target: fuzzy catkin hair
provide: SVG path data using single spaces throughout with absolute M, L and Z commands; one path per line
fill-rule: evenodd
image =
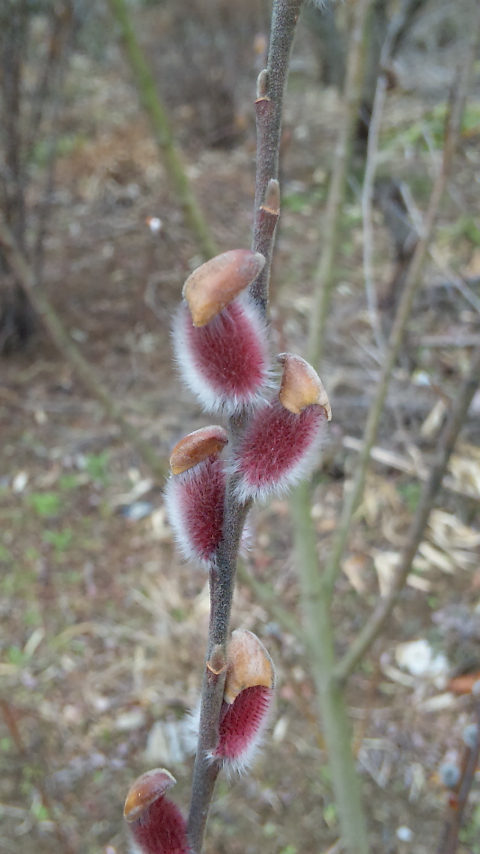
M 253 498 L 263 500 L 274 492 L 279 493 L 283 492 L 307 474 L 319 449 L 323 437 L 326 415 L 324 408 L 316 404 L 308 405 L 299 415 L 289 412 L 278 400 L 257 411 L 244 433 L 237 456 L 235 467 L 240 476 L 237 488 L 237 496 L 243 501 Z
M 230 416 L 243 407 L 255 405 L 262 400 L 265 389 L 269 384 L 269 345 L 267 328 L 248 296 L 244 295 L 231 303 L 204 327 L 194 327 L 188 307 L 185 303 L 181 305 L 174 320 L 173 337 L 175 356 L 184 382 L 197 397 L 205 410 L 209 412 L 221 412 Z
M 221 758 L 226 771 L 242 773 L 250 766 L 261 743 L 265 729 L 268 723 L 274 690 L 261 686 L 254 686 L 245 689 L 239 693 L 231 705 L 223 701 L 219 726 L 219 742 L 212 758 Z
M 167 482 L 164 494 L 168 517 L 180 550 L 186 558 L 196 560 L 207 566 L 222 536 L 225 487 L 225 473 L 223 460 L 213 455 L 187 471 L 177 475 L 172 475 Z
M 130 826 L 131 837 L 136 850 L 142 854 L 188 854 L 189 850 L 187 839 L 185 821 L 182 814 L 176 805 L 164 797 L 160 797 L 147 808 L 137 821 L 133 822 Z

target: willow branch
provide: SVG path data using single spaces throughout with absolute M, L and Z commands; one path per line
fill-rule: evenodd
M 74 369 L 89 393 L 100 402 L 107 416 L 117 424 L 126 441 L 132 444 L 144 462 L 158 479 L 163 479 L 166 473 L 166 468 L 163 461 L 155 452 L 149 443 L 142 438 L 139 432 L 124 416 L 119 407 L 102 384 L 97 380 L 94 369 L 90 366 L 77 347 L 65 328 L 60 318 L 37 281 L 34 272 L 18 248 L 10 230 L 0 212 L 0 250 L 9 266 L 58 350 Z
M 113 15 L 119 26 L 126 57 L 131 69 L 142 105 L 150 121 L 155 139 L 165 163 L 168 175 L 173 183 L 187 223 L 193 234 L 205 259 L 212 257 L 218 253 L 210 234 L 204 216 L 197 203 L 175 142 L 169 120 L 164 106 L 157 91 L 153 77 L 136 36 L 125 0 L 108 0 Z
M 364 36 L 371 0 L 358 0 L 354 7 L 354 15 L 348 51 L 347 66 L 343 99 L 341 124 L 334 153 L 333 168 L 322 231 L 323 248 L 318 266 L 313 278 L 314 290 L 314 299 L 310 326 L 308 359 L 316 369 L 320 364 L 324 345 L 325 331 L 334 281 L 334 265 L 340 233 L 341 215 L 344 202 L 347 170 L 350 159 L 351 144 L 357 123 L 363 76 L 362 72 L 363 58 Z
M 207 656 L 202 688 L 199 734 L 192 784 L 192 794 L 187 825 L 188 838 L 193 851 L 199 854 L 202 849 L 208 813 L 218 773 L 218 765 L 209 758 L 218 741 L 218 723 L 223 695 L 231 607 L 235 583 L 238 552 L 242 532 L 250 504 L 241 504 L 235 496 L 235 478 L 231 477 L 227 488 L 224 513 L 223 535 L 216 552 L 210 575 L 210 599 L 211 605 Z M 254 220 L 253 249 L 262 253 L 266 259 L 264 274 L 253 283 L 250 293 L 266 316 L 268 305 L 268 282 L 276 227 L 280 210 L 278 175 L 278 157 L 283 99 L 294 30 L 302 0 L 275 0 L 272 15 L 271 39 L 267 70 L 259 76 L 256 105 L 257 125 L 257 169 Z M 233 454 L 242 429 L 244 418 L 230 418 L 230 446 Z
M 453 803 L 448 810 L 448 817 L 444 829 L 439 849 L 437 854 L 455 854 L 459 841 L 459 834 L 462 824 L 465 810 L 478 767 L 480 755 L 480 701 L 478 695 L 473 692 L 475 705 L 475 724 L 476 728 L 473 746 L 466 746 L 462 764 L 460 780 L 453 794 L 456 796 Z
M 371 616 L 335 670 L 335 677 L 343 683 L 371 646 L 385 624 L 393 609 L 406 582 L 419 546 L 421 542 L 438 492 L 441 487 L 444 476 L 459 433 L 465 421 L 471 401 L 480 383 L 480 347 L 474 353 L 468 372 L 454 401 L 449 419 L 439 444 L 436 461 L 432 467 L 427 481 L 423 486 L 407 538 L 406 544 L 391 589 L 387 595 L 380 599 Z
M 250 288 L 250 293 L 266 316 L 267 311 L 270 270 L 276 224 L 279 214 L 279 193 L 277 199 L 267 198 L 267 189 L 271 195 L 275 186 L 271 182 L 278 182 L 279 156 L 283 103 L 294 32 L 303 0 L 275 0 L 272 13 L 272 20 L 267 68 L 260 73 L 257 85 L 257 98 L 255 104 L 257 131 L 257 162 L 254 209 L 253 251 L 260 251 L 268 261 L 262 271 Z M 270 221 L 269 228 L 265 228 L 265 218 L 261 211 L 269 208 L 277 219 Z
M 451 170 L 462 118 L 471 67 L 475 52 L 477 38 L 466 53 L 466 57 L 452 101 L 450 116 L 447 127 L 441 168 L 434 183 L 425 219 L 424 231 L 416 246 L 410 265 L 390 336 L 376 393 L 370 409 L 364 431 L 362 452 L 358 461 L 353 485 L 345 497 L 341 516 L 325 571 L 326 582 L 331 594 L 336 579 L 340 570 L 340 566 L 354 514 L 363 493 L 371 450 L 376 438 L 381 415 L 388 389 L 391 375 L 399 353 L 414 300 L 421 283 L 421 275 L 427 255 L 441 201 Z

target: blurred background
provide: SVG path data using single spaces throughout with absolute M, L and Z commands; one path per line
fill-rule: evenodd
M 122 824 L 122 803 L 132 780 L 148 768 L 164 764 L 177 778 L 176 801 L 188 806 L 192 744 L 189 711 L 196 706 L 208 624 L 208 592 L 205 575 L 176 556 L 162 501 L 162 485 L 76 373 L 72 361 L 59 352 L 26 294 L 0 238 L 0 850 L 6 854 L 90 854 L 128 851 Z M 140 434 L 164 460 L 179 437 L 207 423 L 194 398 L 180 385 L 171 362 L 170 325 L 184 279 L 203 259 L 141 104 L 112 8 L 105 0 L 0 0 L 0 213 L 39 292 L 44 293 L 92 371 Z M 438 770 L 444 761 L 459 761 L 470 699 L 447 680 L 480 671 L 479 551 L 480 439 L 478 394 L 407 588 L 390 627 L 353 679 L 348 698 L 372 835 L 372 852 L 432 852 L 444 821 L 446 793 Z M 428 464 L 472 345 L 480 343 L 480 61 L 476 56 L 455 167 L 443 204 L 423 286 L 383 417 L 376 456 L 338 586 L 335 620 L 344 649 L 393 571 L 419 492 L 418 472 Z M 271 4 L 265 0 L 129 0 L 128 11 L 167 114 L 177 150 L 211 235 L 221 251 L 250 244 L 255 172 L 254 81 L 266 62 Z M 248 778 L 219 782 L 205 849 L 209 854 L 297 854 L 331 851 L 339 832 L 304 646 L 241 581 L 238 587 L 232 625 L 256 631 L 275 660 L 279 676 L 277 707 L 263 753 Z M 384 332 L 388 332 L 402 280 L 441 162 L 449 95 L 467 42 L 474 0 L 412 2 L 391 56 L 377 165 L 374 272 Z M 275 350 L 303 353 L 312 301 L 312 281 L 322 247 L 322 223 L 338 126 L 353 1 L 303 9 L 293 51 L 281 146 L 282 213 L 272 279 L 272 332 Z M 318 473 L 313 510 L 321 553 L 328 549 L 345 482 L 351 472 L 379 368 L 363 284 L 361 190 L 369 123 L 382 47 L 396 0 L 373 0 L 363 90 L 343 216 L 323 377 L 335 415 L 324 470 Z M 276 500 L 252 513 L 253 539 L 246 566 L 251 576 L 272 586 L 275 599 L 297 620 L 297 587 L 287 500 Z M 473 788 L 461 851 L 480 852 L 480 790 Z

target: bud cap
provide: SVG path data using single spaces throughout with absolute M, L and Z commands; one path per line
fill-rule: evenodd
M 300 414 L 308 405 L 317 404 L 325 409 L 328 422 L 333 417 L 327 393 L 318 375 L 312 366 L 301 357 L 287 353 L 277 355 L 277 361 L 283 365 L 283 373 L 279 395 L 279 400 L 285 408 L 294 414 Z
M 221 426 L 213 425 L 195 431 L 189 434 L 178 442 L 173 449 L 170 459 L 170 465 L 173 475 L 177 475 L 183 473 L 204 460 L 209 456 L 219 454 L 228 442 L 228 434 Z
M 146 772 L 139 777 L 132 785 L 128 791 L 124 807 L 124 818 L 129 823 L 136 821 L 145 811 L 154 802 L 176 783 L 176 779 L 165 769 L 156 768 Z
M 227 652 L 227 668 L 224 692 L 224 698 L 227 703 L 232 704 L 240 692 L 248 688 L 259 686 L 273 690 L 275 678 L 273 662 L 267 651 L 257 636 L 250 631 L 237 629 L 233 633 Z
M 248 250 L 238 249 L 228 251 L 213 258 L 199 267 L 189 276 L 185 282 L 182 293 L 188 304 L 194 327 L 206 326 L 218 313 L 255 280 L 265 265 L 265 256 Z

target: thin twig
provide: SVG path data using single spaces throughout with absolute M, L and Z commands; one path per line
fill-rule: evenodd
M 309 334 L 308 360 L 317 369 L 321 361 L 324 344 L 326 324 L 334 281 L 334 265 L 339 237 L 342 211 L 344 202 L 347 170 L 350 159 L 350 153 L 353 136 L 358 120 L 358 110 L 361 96 L 364 36 L 371 0 L 358 0 L 354 7 L 354 15 L 347 56 L 347 65 L 343 98 L 341 124 L 334 152 L 334 161 L 324 220 L 322 224 L 322 251 L 318 266 L 313 276 L 314 296 Z
M 385 341 L 382 333 L 378 310 L 377 297 L 373 274 L 373 256 L 374 252 L 373 239 L 373 200 L 379 132 L 387 88 L 387 76 L 381 72 L 377 83 L 369 128 L 366 164 L 361 200 L 363 227 L 363 265 L 365 286 L 369 316 L 377 347 L 382 352 L 385 347 Z
M 472 785 L 473 785 L 480 758 L 480 700 L 478 696 L 474 696 L 475 708 L 475 721 L 476 729 L 474 743 L 471 747 L 465 746 L 465 757 L 459 782 L 454 805 L 449 808 L 449 813 L 437 854 L 455 854 L 459 840 L 459 832 L 461 828 L 465 810 Z
M 141 101 L 151 123 L 155 139 L 164 159 L 168 174 L 175 188 L 187 222 L 198 243 L 200 249 L 205 259 L 212 257 L 218 253 L 211 236 L 205 218 L 198 205 L 175 142 L 167 114 L 156 88 L 153 77 L 136 36 L 125 0 L 108 0 L 113 15 L 119 25 L 126 56 L 133 74 Z
M 395 17 L 389 27 L 381 53 L 379 73 L 376 86 L 368 132 L 367 153 L 361 200 L 363 227 L 363 260 L 364 276 L 369 316 L 378 349 L 383 352 L 385 345 L 385 341 L 382 333 L 378 311 L 376 291 L 373 276 L 373 202 L 375 178 L 377 163 L 379 134 L 386 96 L 388 81 L 386 71 L 391 55 L 396 29 L 395 24 Z
M 334 654 L 333 630 L 327 595 L 319 569 L 315 534 L 311 512 L 311 485 L 305 482 L 296 489 L 291 502 L 294 535 L 302 608 L 304 617 L 310 664 L 315 684 L 320 720 L 325 739 L 341 830 L 342 840 L 349 854 L 368 854 L 368 845 L 365 817 L 361 801 L 360 786 L 352 752 L 350 727 L 344 695 L 333 682 Z M 308 358 L 315 368 L 320 362 L 324 346 L 326 323 L 334 280 L 334 268 L 353 134 L 357 124 L 362 82 L 362 61 L 364 36 L 371 0 L 360 0 L 354 6 L 354 16 L 349 45 L 343 104 L 343 116 L 335 150 L 332 175 L 325 215 L 322 252 L 314 280 L 315 288 L 310 329 Z
M 427 467 L 421 467 L 411 462 L 404 457 L 390 450 L 377 446 L 373 446 L 371 450 L 371 459 L 388 467 L 393 468 L 416 477 L 423 481 L 428 480 L 428 471 Z M 446 474 L 442 483 L 442 487 L 457 494 L 476 500 L 480 500 L 480 493 L 473 488 L 457 484 L 455 480 L 450 476 Z M 345 436 L 342 441 L 343 448 L 361 453 L 363 447 L 362 441 L 350 436 Z M 476 336 L 475 345 L 480 346 L 480 337 Z M 461 346 L 468 346 L 464 344 Z
M 262 253 L 267 261 L 262 271 L 250 288 L 251 295 L 266 316 L 267 311 L 269 282 L 275 228 L 279 214 L 279 193 L 277 184 L 277 196 L 272 200 L 268 198 L 272 191 L 272 181 L 278 182 L 279 156 L 283 101 L 285 91 L 294 32 L 303 0 L 275 0 L 272 13 L 272 19 L 267 68 L 260 73 L 257 83 L 257 98 L 255 104 L 257 131 L 257 161 L 254 210 L 253 249 Z M 271 210 L 275 219 L 269 222 L 270 228 L 266 230 L 262 209 Z
M 362 452 L 358 462 L 354 482 L 350 491 L 345 497 L 342 512 L 325 572 L 326 581 L 331 593 L 340 569 L 340 564 L 349 534 L 354 513 L 362 496 L 372 447 L 375 441 L 391 375 L 402 344 L 404 334 L 415 296 L 421 283 L 421 276 L 441 201 L 451 169 L 456 145 L 458 140 L 471 67 L 475 54 L 478 32 L 478 25 L 475 29 L 475 37 L 466 53 L 465 60 L 452 101 L 450 120 L 447 127 L 441 169 L 434 183 L 425 220 L 425 229 L 415 248 L 408 272 L 390 336 L 380 379 L 376 391 L 376 395 L 369 412 L 364 432 Z
M 200 854 L 202 849 L 208 813 L 219 769 L 218 763 L 212 762 L 210 758 L 218 740 L 218 724 L 223 696 L 231 607 L 235 583 L 238 550 L 245 521 L 251 502 L 242 505 L 235 496 L 235 476 L 231 476 L 227 485 L 224 509 L 223 535 L 216 552 L 210 574 L 210 599 L 211 607 L 206 662 L 202 688 L 199 733 L 192 783 L 192 794 L 187 825 L 189 843 L 193 852 Z M 275 229 L 279 214 L 278 155 L 283 98 L 294 31 L 302 0 L 275 0 L 273 8 L 271 42 L 267 71 L 260 74 L 259 81 L 259 94 L 256 105 L 259 138 L 257 152 L 257 172 L 253 248 L 266 256 L 263 276 L 252 285 L 251 294 L 265 315 L 268 307 L 268 285 Z M 230 419 L 230 445 L 233 455 L 240 436 L 245 417 Z
M 336 679 L 341 683 L 345 681 L 377 637 L 396 604 L 406 582 L 419 546 L 423 537 L 438 492 L 440 488 L 459 433 L 465 421 L 472 398 L 480 383 L 480 347 L 474 352 L 468 372 L 452 405 L 451 413 L 438 447 L 437 458 L 431 469 L 429 477 L 422 488 L 419 500 L 410 528 L 399 566 L 388 595 L 380 599 L 372 614 L 335 670 Z
M 74 368 L 88 392 L 101 403 L 108 417 L 117 424 L 126 440 L 131 443 L 145 463 L 156 477 L 163 480 L 166 473 L 166 467 L 162 458 L 158 457 L 150 443 L 144 440 L 137 429 L 126 420 L 119 407 L 102 384 L 97 380 L 94 369 L 87 362 L 65 328 L 60 318 L 37 281 L 33 270 L 18 248 L 12 234 L 0 212 L 0 249 L 6 261 L 44 325 L 56 347 L 63 356 Z

